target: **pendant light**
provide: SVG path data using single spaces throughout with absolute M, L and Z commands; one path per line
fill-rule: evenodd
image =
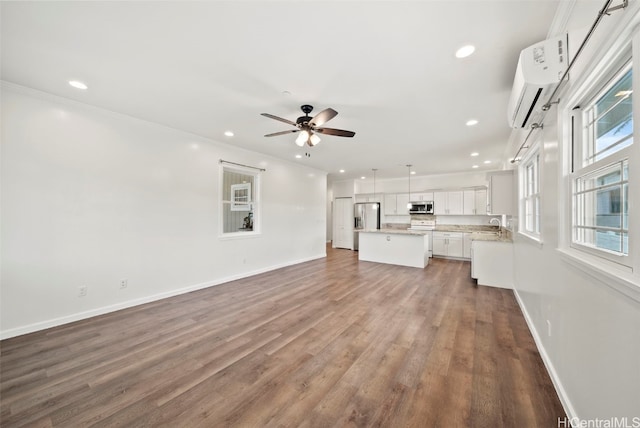
M 410 181 L 411 171 L 411 164 L 407 164 L 409 165 L 406 165 L 408 169 L 408 191 L 409 201 L 407 204 L 407 209 L 411 209 L 412 206 L 411 201 Z
M 373 186 L 374 194 L 373 197 L 375 202 L 376 200 L 376 173 L 377 169 L 373 168 L 375 169 L 372 169 L 373 173 Z M 378 204 L 375 204 L 373 207 L 374 211 L 378 209 Z

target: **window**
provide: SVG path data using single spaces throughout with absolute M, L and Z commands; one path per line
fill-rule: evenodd
M 540 176 L 539 169 L 540 155 L 539 150 L 533 149 L 521 165 L 519 170 L 520 182 L 520 224 L 519 228 L 520 232 L 539 241 L 541 236 L 540 217 Z
M 221 228 L 222 234 L 231 236 L 238 235 L 244 235 L 257 232 L 258 205 L 259 173 L 241 168 L 231 167 L 224 165 L 222 169 L 221 189 L 220 194 L 222 195 L 221 206 L 222 213 L 221 218 Z
M 231 211 L 251 211 L 251 205 L 252 201 L 251 192 L 251 183 L 246 179 L 240 178 L 244 180 L 242 184 L 233 184 L 230 186 L 231 190 L 230 197 L 231 207 Z
M 575 118 L 578 125 L 574 130 L 574 171 L 571 175 L 573 203 L 572 234 L 572 243 L 574 247 L 625 265 L 629 265 L 629 235 L 628 212 L 630 147 L 633 143 L 632 88 L 632 62 L 628 62 L 614 73 L 589 96 L 585 97 L 584 108 L 576 108 Z
M 576 178 L 575 191 L 575 202 L 574 241 L 581 244 L 619 254 L 628 255 L 628 160 L 623 160 L 583 176 Z

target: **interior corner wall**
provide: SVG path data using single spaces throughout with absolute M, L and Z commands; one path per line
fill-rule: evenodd
M 180 131 L 3 82 L 2 86 L 1 209 L 1 237 L 2 247 L 0 305 L 0 337 L 6 338 L 182 293 L 281 267 L 326 256 L 326 173 L 220 143 Z M 219 235 L 219 159 L 267 168 L 261 179 L 261 234 L 237 239 L 221 239 Z M 79 287 L 87 287 L 87 296 L 79 297 Z M 128 279 L 127 288 L 120 288 L 120 279 Z
M 557 249 L 560 241 L 561 209 L 565 205 L 564 197 L 559 190 L 564 179 L 562 171 L 562 148 L 564 144 L 561 117 L 557 120 L 558 108 L 554 106 L 544 123 L 541 138 L 541 201 L 542 246 L 514 233 L 515 292 L 527 320 L 559 393 L 569 417 L 584 421 L 625 419 L 629 424 L 640 419 L 640 303 L 616 291 L 604 282 L 574 267 L 560 257 Z M 581 69 L 588 64 L 594 52 L 607 50 L 602 44 L 625 13 L 638 13 L 636 6 L 634 11 L 616 12 L 606 17 L 579 60 Z M 586 28 L 596 16 L 599 3 L 579 2 L 573 12 L 582 18 L 568 18 L 569 30 Z M 578 69 L 570 75 L 572 80 L 580 79 L 582 72 Z M 570 41 L 575 50 L 582 39 Z M 591 13 L 586 13 L 581 7 L 592 7 Z M 637 220 L 638 212 L 630 213 Z

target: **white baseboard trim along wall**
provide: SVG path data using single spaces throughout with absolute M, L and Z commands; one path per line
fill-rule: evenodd
M 539 334 L 526 308 L 517 291 L 514 289 L 514 294 L 530 331 L 534 339 L 538 351 L 549 374 L 562 405 L 569 420 L 572 420 L 577 417 L 576 413 L 557 373 L 551 360 L 550 359 Z
M 326 253 L 315 256 L 248 272 L 193 285 L 157 294 L 94 309 L 50 320 L 35 323 L 4 331 L 0 331 L 0 340 L 6 339 L 51 328 L 66 324 L 125 309 L 168 298 L 175 296 L 224 284 L 233 281 L 246 278 L 289 266 L 326 257 Z

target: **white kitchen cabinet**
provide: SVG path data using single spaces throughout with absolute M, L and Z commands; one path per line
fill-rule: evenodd
M 449 257 L 456 257 L 460 258 L 463 257 L 463 238 L 460 234 L 456 234 L 459 236 L 452 236 L 447 238 L 447 249 Z
M 478 285 L 512 289 L 514 280 L 513 261 L 513 247 L 512 242 L 473 240 L 471 248 L 471 277 L 477 279 Z
M 383 202 L 384 208 L 383 206 L 383 211 L 385 215 L 396 215 L 396 207 L 397 199 L 396 194 L 386 194 L 385 193 Z
M 433 231 L 433 255 L 438 256 L 462 258 L 463 256 L 463 234 L 459 232 L 441 232 Z
M 463 258 L 470 259 L 471 257 L 471 248 L 472 242 L 471 237 L 471 233 L 463 233 Z
M 439 232 L 433 232 L 433 236 L 432 253 L 435 256 L 446 256 L 447 252 L 446 243 L 446 238 Z
M 434 192 L 434 215 L 445 215 L 447 208 L 447 192 L 443 192 L 437 191 L 439 192 Z
M 428 251 L 429 243 L 429 234 L 385 233 L 377 231 L 362 231 L 359 238 L 360 244 L 358 259 L 364 261 L 368 261 L 423 268 L 427 266 L 429 259 Z
M 434 192 L 434 214 L 439 215 L 463 215 L 463 190 L 457 191 L 440 191 Z
M 356 203 L 377 202 L 381 202 L 381 195 L 379 194 L 376 195 L 372 194 L 356 194 L 355 197 L 355 201 Z
M 398 194 L 384 194 L 384 215 L 409 215 L 409 211 L 407 206 L 409 202 L 409 195 L 405 193 Z
M 410 200 L 411 202 L 426 201 L 433 201 L 434 196 L 434 192 L 423 192 L 419 193 L 411 193 Z
M 409 210 L 408 205 L 410 201 L 409 198 L 409 194 L 399 193 L 401 194 L 397 194 L 397 214 L 395 215 L 409 215 Z
M 515 215 L 514 202 L 514 179 L 513 170 L 509 170 L 507 171 L 500 171 L 488 173 L 489 188 L 488 189 L 488 199 L 487 214 L 494 215 Z
M 481 189 L 476 189 L 475 194 L 475 203 L 476 215 L 487 215 L 487 188 Z
M 483 188 L 481 189 L 467 189 L 463 191 L 463 215 L 487 215 L 487 190 Z

